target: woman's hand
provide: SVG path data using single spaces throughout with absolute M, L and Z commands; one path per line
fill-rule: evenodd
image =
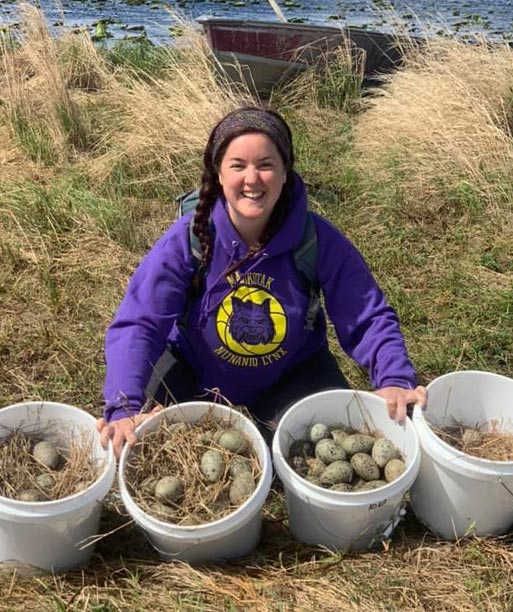
M 400 423 L 404 423 L 406 418 L 406 409 L 408 404 L 416 403 L 423 407 L 427 405 L 427 392 L 426 387 L 418 386 L 414 389 L 408 389 L 392 386 L 382 388 L 375 391 L 375 394 L 385 399 L 390 418 L 394 419 Z
M 112 438 L 114 454 L 118 460 L 125 441 L 131 446 L 135 445 L 137 438 L 135 434 L 135 429 L 144 421 L 161 410 L 162 406 L 157 406 L 150 413 L 139 414 L 132 417 L 124 418 L 107 423 L 103 418 L 97 419 L 96 428 L 99 433 L 102 446 L 107 449 L 109 440 Z

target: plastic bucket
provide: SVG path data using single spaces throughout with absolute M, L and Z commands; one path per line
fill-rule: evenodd
M 169 561 L 174 559 L 197 563 L 218 559 L 227 559 L 240 557 L 250 552 L 259 541 L 261 532 L 261 509 L 268 495 L 272 478 L 272 467 L 269 450 L 262 436 L 254 424 L 242 414 L 226 406 L 204 402 L 190 402 L 167 408 L 144 422 L 136 431 L 139 437 L 158 428 L 163 419 L 178 420 L 193 424 L 210 411 L 213 416 L 229 422 L 236 428 L 247 435 L 252 444 L 260 463 L 262 475 L 252 495 L 238 508 L 230 514 L 216 521 L 196 526 L 184 526 L 162 521 L 143 511 L 136 503 L 130 494 L 125 478 L 130 449 L 125 446 L 121 455 L 119 471 L 119 485 L 122 500 L 127 510 L 134 520 L 142 529 L 150 543 L 164 560 Z
M 58 571 L 67 570 L 87 562 L 93 553 L 94 545 L 83 547 L 92 536 L 97 534 L 103 499 L 108 492 L 115 476 L 116 465 L 112 447 L 107 452 L 101 447 L 99 435 L 94 434 L 91 460 L 105 465 L 97 480 L 86 489 L 64 498 L 45 502 L 24 502 L 0 496 L 0 562 L 11 561 L 29 564 L 47 571 Z M 73 406 L 50 402 L 30 402 L 16 404 L 0 409 L 0 439 L 5 438 L 12 429 L 19 429 L 27 434 L 45 431 L 45 438 L 55 443 L 65 446 L 85 432 L 95 432 L 96 419 L 90 414 Z
M 498 535 L 508 531 L 513 522 L 513 462 L 500 462 L 477 458 L 460 451 L 441 440 L 431 429 L 428 422 L 439 428 L 456 424 L 471 427 L 493 421 L 504 431 L 513 432 L 513 380 L 497 374 L 477 371 L 464 371 L 447 374 L 435 379 L 428 386 L 428 401 L 425 413 L 418 407 L 414 408 L 413 422 L 418 434 L 421 447 L 421 465 L 418 477 L 411 491 L 411 505 L 416 515 L 429 529 L 446 539 L 455 539 L 468 535 Z
M 306 397 L 291 407 L 280 421 L 273 440 L 273 458 L 275 467 L 284 487 L 289 519 L 289 527 L 295 538 L 304 543 L 321 545 L 331 549 L 359 550 L 367 548 L 390 536 L 403 513 L 404 495 L 416 477 L 419 467 L 420 453 L 417 435 L 409 418 L 402 426 L 389 418 L 385 401 L 372 393 L 347 390 L 330 390 Z M 358 430 L 366 429 L 383 435 L 392 441 L 402 453 L 407 467 L 405 471 L 398 479 L 378 489 L 361 492 L 344 492 L 332 491 L 313 484 L 296 474 L 286 461 L 290 444 L 295 439 L 304 438 L 308 426 L 319 421 L 327 425 L 339 422 Z

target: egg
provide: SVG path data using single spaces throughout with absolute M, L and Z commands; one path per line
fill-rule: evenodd
M 41 464 L 51 469 L 56 469 L 59 462 L 60 456 L 54 445 L 47 441 L 39 441 L 34 447 L 32 453 L 35 460 Z
M 379 468 L 371 456 L 365 453 L 360 452 L 355 454 L 351 457 L 351 465 L 353 468 L 356 475 L 367 481 L 378 480 L 380 477 L 380 473 Z
M 326 439 L 330 437 L 330 433 L 329 429 L 325 424 L 321 423 L 316 423 L 311 426 L 308 435 L 309 440 L 315 444 L 321 440 Z
M 38 486 L 45 491 L 50 489 L 54 486 L 55 482 L 54 477 L 50 474 L 44 473 L 37 476 L 35 480 Z
M 251 462 L 247 458 L 236 455 L 231 459 L 229 469 L 229 473 L 232 478 L 234 478 L 242 473 L 247 473 L 252 474 L 253 470 Z
M 331 439 L 322 439 L 315 445 L 315 454 L 316 458 L 324 462 L 325 464 L 329 464 L 335 461 L 346 460 L 346 454 L 341 444 Z
M 332 438 L 339 443 L 342 443 L 344 439 L 348 437 L 350 434 L 346 431 L 342 429 L 331 429 L 330 433 Z
M 334 491 L 345 492 L 351 492 L 353 491 L 353 487 L 351 484 L 347 483 L 336 483 L 330 487 L 330 490 Z
M 41 492 L 36 489 L 27 489 L 20 492 L 18 496 L 18 501 L 29 502 L 39 502 L 44 501 L 44 497 Z
M 174 476 L 166 476 L 160 479 L 159 479 L 155 486 L 154 496 L 161 502 L 166 503 L 172 503 L 178 500 L 183 494 L 183 484 L 179 478 Z
M 405 471 L 406 467 L 405 463 L 399 459 L 392 459 L 385 465 L 384 470 L 384 477 L 387 482 L 391 482 L 397 479 Z
M 380 480 L 374 480 L 366 482 L 360 486 L 358 490 L 361 491 L 367 491 L 376 489 L 387 485 L 388 483 L 386 481 Z
M 255 489 L 255 482 L 251 474 L 243 473 L 234 478 L 230 486 L 229 495 L 230 502 L 235 506 L 239 506 L 251 496 Z
M 352 434 L 347 437 L 342 441 L 342 445 L 344 449 L 348 455 L 353 455 L 360 452 L 365 453 L 370 453 L 375 442 L 375 439 L 371 436 L 363 434 Z
M 400 458 L 400 453 L 396 446 L 391 441 L 386 438 L 378 438 L 373 445 L 371 455 L 378 467 L 383 468 L 391 459 Z
M 348 462 L 340 460 L 341 461 L 336 461 L 327 466 L 320 476 L 320 480 L 323 485 L 331 485 L 339 483 L 348 483 L 351 481 L 353 474 L 353 469 Z
M 248 443 L 246 439 L 242 433 L 235 429 L 230 429 L 223 431 L 218 440 L 218 444 L 223 448 L 232 452 L 239 454 L 244 454 L 248 447 Z
M 174 509 L 167 505 L 160 502 L 154 502 L 150 507 L 152 512 L 156 515 L 158 519 L 167 521 L 172 522 L 176 519 L 176 515 Z
M 224 473 L 225 466 L 225 462 L 222 452 L 215 450 L 207 450 L 202 456 L 200 462 L 200 468 L 202 473 L 209 482 L 214 483 L 219 481 Z
M 462 435 L 462 441 L 464 447 L 473 446 L 477 445 L 481 443 L 483 438 L 483 434 L 478 430 L 471 428 L 466 428 Z

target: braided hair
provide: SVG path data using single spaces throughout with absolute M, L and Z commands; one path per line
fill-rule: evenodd
M 193 231 L 199 240 L 202 256 L 200 264 L 200 272 L 204 272 L 211 263 L 213 252 L 213 238 L 210 226 L 210 215 L 217 198 L 223 194 L 218 175 L 222 159 L 230 142 L 239 136 L 249 133 L 263 133 L 271 139 L 277 148 L 287 172 L 284 186 L 267 224 L 256 243 L 250 246 L 245 256 L 233 264 L 227 272 L 227 276 L 242 266 L 244 262 L 255 256 L 271 239 L 281 226 L 286 217 L 293 187 L 293 169 L 294 159 L 291 131 L 284 119 L 276 111 L 264 110 L 251 106 L 246 106 L 231 112 L 215 125 L 209 137 L 203 156 L 203 171 L 198 203 L 193 223 Z

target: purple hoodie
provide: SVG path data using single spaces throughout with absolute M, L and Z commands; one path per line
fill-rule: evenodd
M 326 344 L 326 322 L 323 314 L 319 315 L 314 330 L 304 331 L 306 311 L 309 301 L 298 278 L 292 252 L 301 243 L 307 211 L 307 195 L 303 181 L 296 175 L 292 203 L 284 224 L 259 255 L 245 263 L 229 283 L 224 272 L 246 254 L 246 246 L 229 219 L 224 198 L 219 198 L 214 207 L 215 240 L 212 263 L 202 291 L 192 303 L 185 331 L 176 323 L 186 307 L 186 298 L 195 270 L 189 244 L 189 225 L 192 221 L 192 212 L 177 220 L 159 240 L 143 260 L 132 277 L 124 298 L 106 336 L 105 419 L 114 420 L 127 416 L 127 405 L 137 413 L 145 402 L 144 391 L 156 362 L 169 341 L 176 343 L 185 358 L 199 374 L 201 388 L 216 388 L 234 404 L 252 404 L 287 371 Z M 314 214 L 318 238 L 317 275 L 324 295 L 326 311 L 334 325 L 341 346 L 346 353 L 368 371 L 374 389 L 389 386 L 412 388 L 416 386 L 416 374 L 407 354 L 396 313 L 388 304 L 358 250 L 328 221 Z

